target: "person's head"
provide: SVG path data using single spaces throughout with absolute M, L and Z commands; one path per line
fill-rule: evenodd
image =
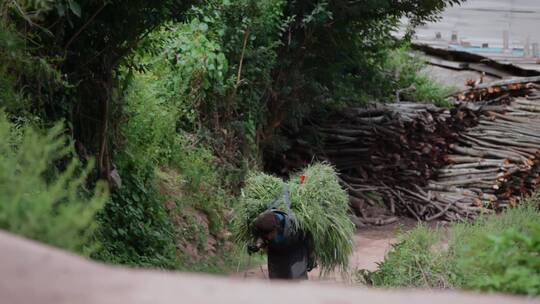
M 265 211 L 258 216 L 253 223 L 254 228 L 257 235 L 267 241 L 272 240 L 276 236 L 279 226 L 278 220 L 276 218 L 274 212 L 270 211 Z

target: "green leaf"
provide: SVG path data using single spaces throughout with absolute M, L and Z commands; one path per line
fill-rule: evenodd
M 81 9 L 80 5 L 76 2 L 72 0 L 68 0 L 69 6 L 72 13 L 79 17 L 81 17 Z
M 208 25 L 205 23 L 200 23 L 199 26 L 199 30 L 203 32 L 206 32 L 208 29 Z
M 63 17 L 65 14 L 65 6 L 61 4 L 57 4 L 56 6 L 57 12 L 60 17 Z

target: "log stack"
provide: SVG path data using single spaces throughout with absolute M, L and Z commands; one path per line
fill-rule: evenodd
M 462 220 L 518 203 L 522 198 L 530 196 L 540 182 L 540 93 L 533 84 L 512 80 L 512 84 L 498 84 L 495 90 L 487 85 L 457 94 L 455 106 L 451 109 L 442 108 L 429 104 L 407 103 L 385 104 L 373 104 L 363 108 L 350 108 L 338 115 L 312 126 L 312 134 L 318 134 L 320 144 L 316 147 L 300 139 L 284 158 L 291 168 L 304 165 L 315 158 L 328 161 L 335 165 L 341 173 L 342 184 L 349 190 L 351 206 L 356 215 L 357 224 L 384 224 L 391 220 L 381 218 L 374 219 L 366 217 L 363 211 L 367 206 L 383 203 L 391 213 L 411 216 L 419 220 Z

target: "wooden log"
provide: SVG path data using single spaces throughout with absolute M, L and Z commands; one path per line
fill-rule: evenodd
M 498 168 L 503 169 L 509 165 L 509 161 L 507 160 L 493 159 L 485 159 L 480 161 L 467 163 L 448 165 L 443 168 L 447 170 L 460 169 L 483 168 Z
M 442 169 L 438 170 L 438 175 L 436 175 L 440 178 L 446 178 L 459 176 L 470 175 L 481 175 L 497 173 L 502 173 L 502 170 L 498 167 L 494 167 L 496 168 L 482 169 Z
M 444 156 L 446 162 L 453 164 L 466 164 L 482 162 L 486 159 L 482 157 L 477 157 L 458 155 L 450 155 L 450 154 Z

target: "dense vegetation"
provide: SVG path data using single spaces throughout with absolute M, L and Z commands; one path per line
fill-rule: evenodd
M 540 213 L 537 207 L 539 200 L 538 196 L 531 199 L 528 204 L 524 204 L 514 209 L 510 209 L 499 215 L 484 216 L 471 223 L 458 223 L 451 226 L 446 235 L 442 229 L 436 230 L 421 226 L 400 236 L 398 244 L 389 252 L 377 271 L 360 275 L 360 278 L 375 286 L 388 287 L 460 288 L 486 291 L 525 294 L 536 296 L 540 295 L 540 224 L 538 220 Z
M 247 171 L 263 167 L 266 157 L 289 147 L 283 134 L 298 131 L 305 120 L 344 105 L 369 100 L 394 100 L 396 89 L 417 82 L 414 69 L 406 68 L 397 74 L 388 63 L 390 51 L 401 45 L 390 35 L 401 17 L 408 17 L 412 26 L 432 19 L 448 5 L 457 4 L 460 0 L 368 0 L 364 1 L 256 0 L 158 1 L 136 0 L 5 0 L 0 3 L 0 107 L 5 114 L 0 130 L 11 141 L 2 143 L 2 190 L 0 205 L 0 227 L 67 248 L 75 249 L 109 262 L 172 268 L 190 267 L 190 261 L 204 264 L 233 250 L 227 240 L 228 210 L 234 202 Z M 53 221 L 49 232 L 25 225 L 32 221 L 41 226 Z M 110 194 L 105 205 L 102 188 L 99 179 L 106 184 Z M 76 223 L 69 215 L 78 213 Z
M 63 126 L 58 124 L 44 132 L 38 131 L 28 126 L 18 127 L 8 122 L 3 114 L 0 117 L 0 184 L 0 228 L 58 246 L 85 254 L 89 254 L 93 248 L 92 232 L 97 228 L 94 219 L 96 213 L 106 201 L 106 192 L 103 184 L 99 184 L 94 190 L 83 186 L 93 164 L 82 165 L 66 142 L 68 138 L 62 135 Z M 50 166 L 53 162 L 57 166 Z

